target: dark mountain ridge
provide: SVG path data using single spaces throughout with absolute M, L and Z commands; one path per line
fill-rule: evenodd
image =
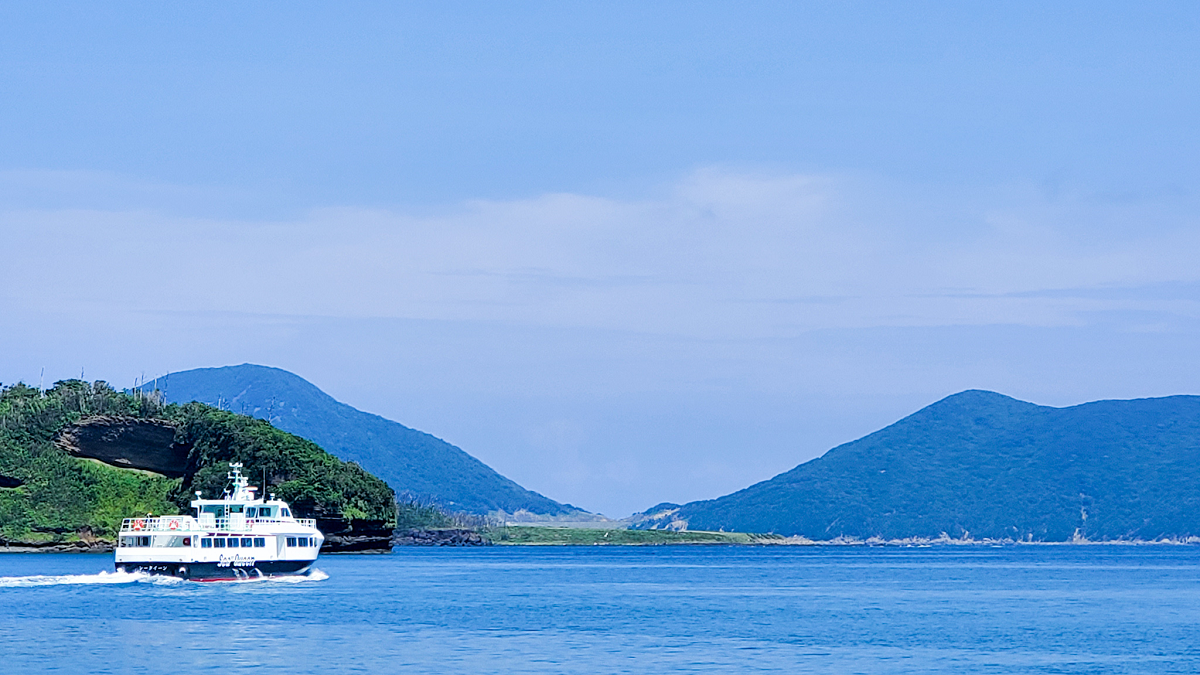
M 147 390 L 157 388 L 171 402 L 197 401 L 270 421 L 274 426 L 314 442 L 342 460 L 353 461 L 388 483 L 398 494 L 436 503 L 449 510 L 483 514 L 500 511 L 511 514 L 523 511 L 542 516 L 557 516 L 580 511 L 522 487 L 457 447 L 431 435 L 341 403 L 301 377 L 282 369 L 250 364 L 235 366 L 197 369 L 174 373 L 146 385 Z
M 838 447 L 783 474 L 721 498 L 689 503 L 639 527 L 673 526 L 798 535 L 821 541 L 842 537 L 891 539 L 940 536 L 1064 542 L 1077 536 L 1093 540 L 1143 540 L 1200 536 L 1200 396 L 1100 401 L 1064 408 L 1043 407 L 991 392 L 970 390 L 945 398 L 877 432 Z

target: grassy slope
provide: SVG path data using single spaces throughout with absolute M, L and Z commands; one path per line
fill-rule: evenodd
M 341 403 L 298 376 L 279 369 L 246 364 L 232 367 L 199 369 L 176 373 L 149 386 L 158 386 L 172 402 L 199 401 L 214 405 L 220 402 L 227 409 L 270 420 L 280 428 L 313 441 L 343 460 L 354 461 L 386 481 L 399 493 L 408 494 L 422 501 L 434 501 L 450 510 L 483 513 L 500 510 L 512 513 L 522 509 L 540 514 L 555 515 L 571 512 L 572 508 L 525 489 L 458 448 L 435 437 Z
M 796 534 L 820 540 L 841 536 L 894 538 L 941 535 L 1063 541 L 1078 533 L 1093 540 L 1200 536 L 1200 397 L 1185 396 L 1127 401 L 1104 401 L 1060 409 L 1033 405 L 990 392 L 970 391 L 946 398 L 880 431 L 829 451 L 826 455 L 762 483 L 721 498 L 684 505 L 678 514 L 693 528 Z
M 138 513 L 174 514 L 190 500 L 193 490 L 203 490 L 207 496 L 222 493 L 228 461 L 243 461 L 251 475 L 265 465 L 274 479 L 272 488 L 279 496 L 314 512 L 390 522 L 395 516 L 392 491 L 384 483 L 354 465 L 341 462 L 310 442 L 274 428 L 265 422 L 200 405 L 165 406 L 154 400 L 114 391 L 105 384 L 70 381 L 57 384 L 44 395 L 20 384 L 0 391 L 0 474 L 23 481 L 20 487 L 0 489 L 0 536 L 11 541 L 70 541 L 84 536 L 113 537 L 123 517 Z M 71 456 L 52 442 L 56 431 L 90 415 L 167 419 L 178 425 L 175 442 L 192 446 L 189 462 L 195 470 L 189 483 L 141 471 L 120 469 Z

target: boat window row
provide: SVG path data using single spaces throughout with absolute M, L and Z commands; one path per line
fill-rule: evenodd
M 289 547 L 313 547 L 317 545 L 315 537 L 287 537 L 286 544 Z
M 202 548 L 236 548 L 241 547 L 246 548 L 253 547 L 262 548 L 266 546 L 266 542 L 265 538 L 259 537 L 205 537 L 200 539 L 200 544 Z
M 248 518 L 260 518 L 264 519 L 279 518 L 290 518 L 292 515 L 289 508 L 276 506 L 252 506 L 248 507 L 242 504 L 209 504 L 200 506 L 200 515 L 210 514 L 215 518 L 222 518 L 237 514 L 243 514 Z
M 176 535 L 158 535 L 154 536 L 146 535 L 137 535 L 135 536 L 121 536 L 118 543 L 122 547 L 188 547 L 192 546 L 192 537 Z
M 245 513 L 248 518 L 273 519 L 271 518 L 286 518 L 291 517 L 290 509 L 273 506 L 262 506 L 258 507 L 248 507 Z

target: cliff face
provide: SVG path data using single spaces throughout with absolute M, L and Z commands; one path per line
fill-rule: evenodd
M 171 478 L 181 478 L 186 474 L 190 446 L 175 443 L 176 425 L 167 420 L 104 416 L 92 416 L 66 427 L 55 436 L 54 443 L 74 456 L 95 459 L 119 468 L 148 470 Z

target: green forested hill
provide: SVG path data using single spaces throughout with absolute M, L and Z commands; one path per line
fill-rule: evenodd
M 229 461 L 241 461 L 253 482 L 265 469 L 270 491 L 293 503 L 297 511 L 330 521 L 388 523 L 395 519 L 394 494 L 387 485 L 354 464 L 342 462 L 309 441 L 276 429 L 266 422 L 199 404 L 167 405 L 155 397 L 117 392 L 101 381 L 93 384 L 75 380 L 60 382 L 45 393 L 20 384 L 0 390 L 0 537 L 7 542 L 41 542 L 113 537 L 122 518 L 145 513 L 175 513 L 186 507 L 196 489 L 211 497 L 224 491 Z M 107 464 L 90 457 L 106 458 Z
M 514 513 L 524 510 L 534 514 L 554 516 L 579 511 L 518 485 L 459 448 L 433 436 L 370 413 L 363 412 L 338 401 L 295 374 L 276 368 L 246 364 L 238 366 L 197 369 L 173 373 L 146 386 L 147 390 L 158 389 L 172 402 L 199 401 L 273 421 L 276 426 L 315 442 L 341 459 L 354 461 L 386 481 L 396 491 L 423 501 L 432 501 L 450 510 L 484 514 L 496 511 Z
M 1096 540 L 1200 536 L 1200 396 L 1097 402 L 1065 408 L 1043 407 L 986 391 L 968 391 L 947 398 L 866 437 L 838 447 L 779 476 L 718 499 L 690 503 L 640 527 L 686 521 L 688 529 L 770 532 L 826 540 L 843 536 L 860 538 L 953 537 L 1031 539 L 1037 541 L 1064 541 L 1077 535 Z

